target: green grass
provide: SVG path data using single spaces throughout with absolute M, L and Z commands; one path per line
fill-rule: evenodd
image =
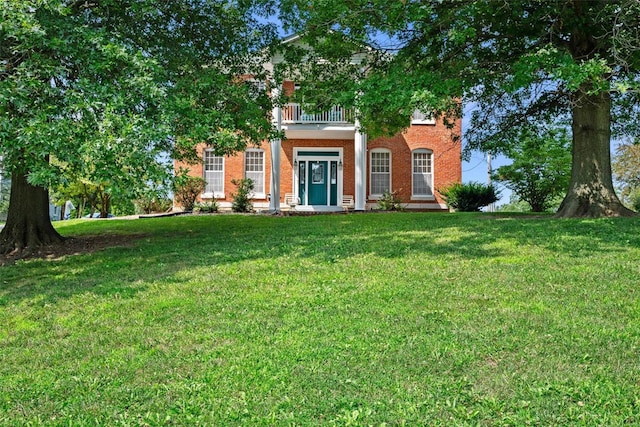
M 240 216 L 228 215 L 182 217 L 127 221 L 68 221 L 56 225 L 65 236 L 112 233 L 144 235 L 128 246 L 51 261 L 23 261 L 0 270 L 0 425 L 249 425 L 356 425 L 506 425 L 639 425 L 640 417 L 640 219 L 560 220 L 513 215 L 400 213 L 298 217 Z

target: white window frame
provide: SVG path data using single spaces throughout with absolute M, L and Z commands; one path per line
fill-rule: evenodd
M 412 115 L 412 119 L 411 123 L 415 125 L 435 125 L 435 120 L 431 114 L 426 114 L 419 110 L 419 109 L 415 109 Z
M 411 169 L 412 199 L 425 200 L 434 200 L 434 174 L 433 155 L 433 151 L 428 149 L 417 149 L 412 151 L 411 156 Z M 417 195 L 415 181 L 418 174 L 428 178 L 426 180 L 431 192 L 430 194 L 421 193 Z M 416 171 L 416 157 L 418 154 L 422 155 L 426 154 L 428 157 L 428 163 L 425 170 Z M 424 168 L 422 164 L 420 168 Z
M 267 86 L 265 81 L 261 80 L 251 79 L 249 79 L 245 82 L 253 87 L 254 93 L 256 96 L 267 91 Z
M 369 198 L 374 200 L 382 197 L 384 192 L 374 192 L 373 187 L 373 181 L 374 183 L 373 175 L 378 174 L 382 175 L 383 174 L 388 175 L 388 191 L 391 192 L 392 190 L 392 154 L 389 149 L 381 148 L 377 148 L 370 150 L 369 157 Z M 382 153 L 388 155 L 388 172 L 384 173 L 378 172 L 374 172 L 374 167 L 373 163 L 374 158 L 374 154 L 380 154 Z
M 225 179 L 225 160 L 224 156 L 219 156 L 215 154 L 214 150 L 210 149 L 205 149 L 203 153 L 203 177 L 207 183 L 207 184 L 201 198 L 209 198 L 224 199 L 225 197 L 224 189 Z M 209 155 L 213 159 L 221 159 L 221 170 L 207 170 L 207 158 Z M 221 186 L 219 189 L 211 188 L 213 184 L 208 178 L 208 172 L 211 172 L 211 176 L 219 175 Z
M 254 182 L 254 189 L 252 197 L 258 199 L 262 199 L 266 198 L 265 181 L 266 170 L 265 165 L 265 151 L 261 149 L 249 149 L 245 151 L 243 164 L 244 170 L 244 178 L 251 178 Z M 260 153 L 262 158 L 261 165 L 261 171 L 248 171 L 247 164 L 248 159 L 256 153 Z M 260 174 L 257 179 L 257 174 Z M 252 175 L 254 176 L 249 176 L 248 174 Z M 256 165 L 259 163 L 255 163 Z

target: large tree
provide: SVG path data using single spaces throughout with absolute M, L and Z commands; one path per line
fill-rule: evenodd
M 466 148 L 497 152 L 503 151 L 518 133 L 518 128 L 533 120 L 546 121 L 566 118 L 572 122 L 572 170 L 570 186 L 556 216 L 563 217 L 632 215 L 616 197 L 611 180 L 610 143 L 612 133 L 627 134 L 637 132 L 640 77 L 640 0 L 587 1 L 577 0 L 413 0 L 388 2 L 384 0 L 282 0 L 283 19 L 292 30 L 303 33 L 307 42 L 318 49 L 320 56 L 343 67 L 333 66 L 330 91 L 309 78 L 309 96 L 316 95 L 320 98 L 337 93 L 355 93 L 353 97 L 341 96 L 340 100 L 358 108 L 362 125 L 370 131 L 393 131 L 408 124 L 409 113 L 416 108 L 426 111 L 439 111 L 441 117 L 460 118 L 462 107 L 458 101 L 475 107 L 465 132 Z M 347 57 L 352 58 L 353 50 L 340 49 L 346 42 L 351 46 L 365 46 L 366 60 L 349 67 Z M 344 71 L 338 78 L 335 72 Z
M 120 174 L 119 182 L 145 184 L 145 174 L 158 159 L 157 152 L 166 151 L 181 156 L 193 156 L 196 142 L 206 142 L 224 154 L 243 149 L 248 142 L 262 140 L 272 130 L 266 112 L 270 109 L 268 97 L 239 80 L 238 76 L 253 74 L 259 76 L 261 61 L 258 48 L 272 35 L 267 26 L 254 19 L 253 3 L 230 0 L 175 0 L 164 2 L 148 0 L 26 0 L 22 1 L 0 0 L 0 155 L 4 156 L 6 171 L 12 175 L 11 201 L 6 225 L 0 234 L 0 253 L 18 250 L 31 250 L 39 245 L 59 242 L 63 240 L 49 222 L 47 188 L 72 171 L 92 180 L 101 180 L 106 175 Z M 98 150 L 104 167 L 92 167 L 92 158 Z M 126 150 L 127 164 L 122 164 L 123 150 Z

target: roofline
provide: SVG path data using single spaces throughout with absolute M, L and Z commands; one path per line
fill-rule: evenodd
M 301 35 L 298 33 L 283 37 L 281 40 L 281 44 L 285 44 L 296 41 L 297 40 L 301 38 Z
M 296 33 L 291 35 L 283 37 L 281 40 L 281 44 L 286 44 L 294 42 L 303 38 L 304 33 Z M 377 49 L 372 46 L 368 44 L 353 40 L 349 40 L 356 45 L 359 45 L 369 51 L 376 51 Z M 333 33 L 339 33 L 342 37 L 346 39 L 351 39 L 346 34 L 332 30 L 327 31 Z

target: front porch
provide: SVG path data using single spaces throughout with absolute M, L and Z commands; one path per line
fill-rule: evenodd
M 292 177 L 284 189 L 295 201 L 294 207 L 287 203 L 281 204 L 281 151 L 283 147 L 282 141 L 278 139 L 271 141 L 271 196 L 269 209 L 274 212 L 289 208 L 298 211 L 330 212 L 343 210 L 344 183 L 346 178 L 350 183 L 349 190 L 351 203 L 349 209 L 364 211 L 366 203 L 366 135 L 359 131 L 359 127 L 352 111 L 338 106 L 321 113 L 307 113 L 300 104 L 288 104 L 284 106 L 275 108 L 273 114 L 275 128 L 284 132 L 287 142 L 298 141 L 284 153 L 291 165 Z

